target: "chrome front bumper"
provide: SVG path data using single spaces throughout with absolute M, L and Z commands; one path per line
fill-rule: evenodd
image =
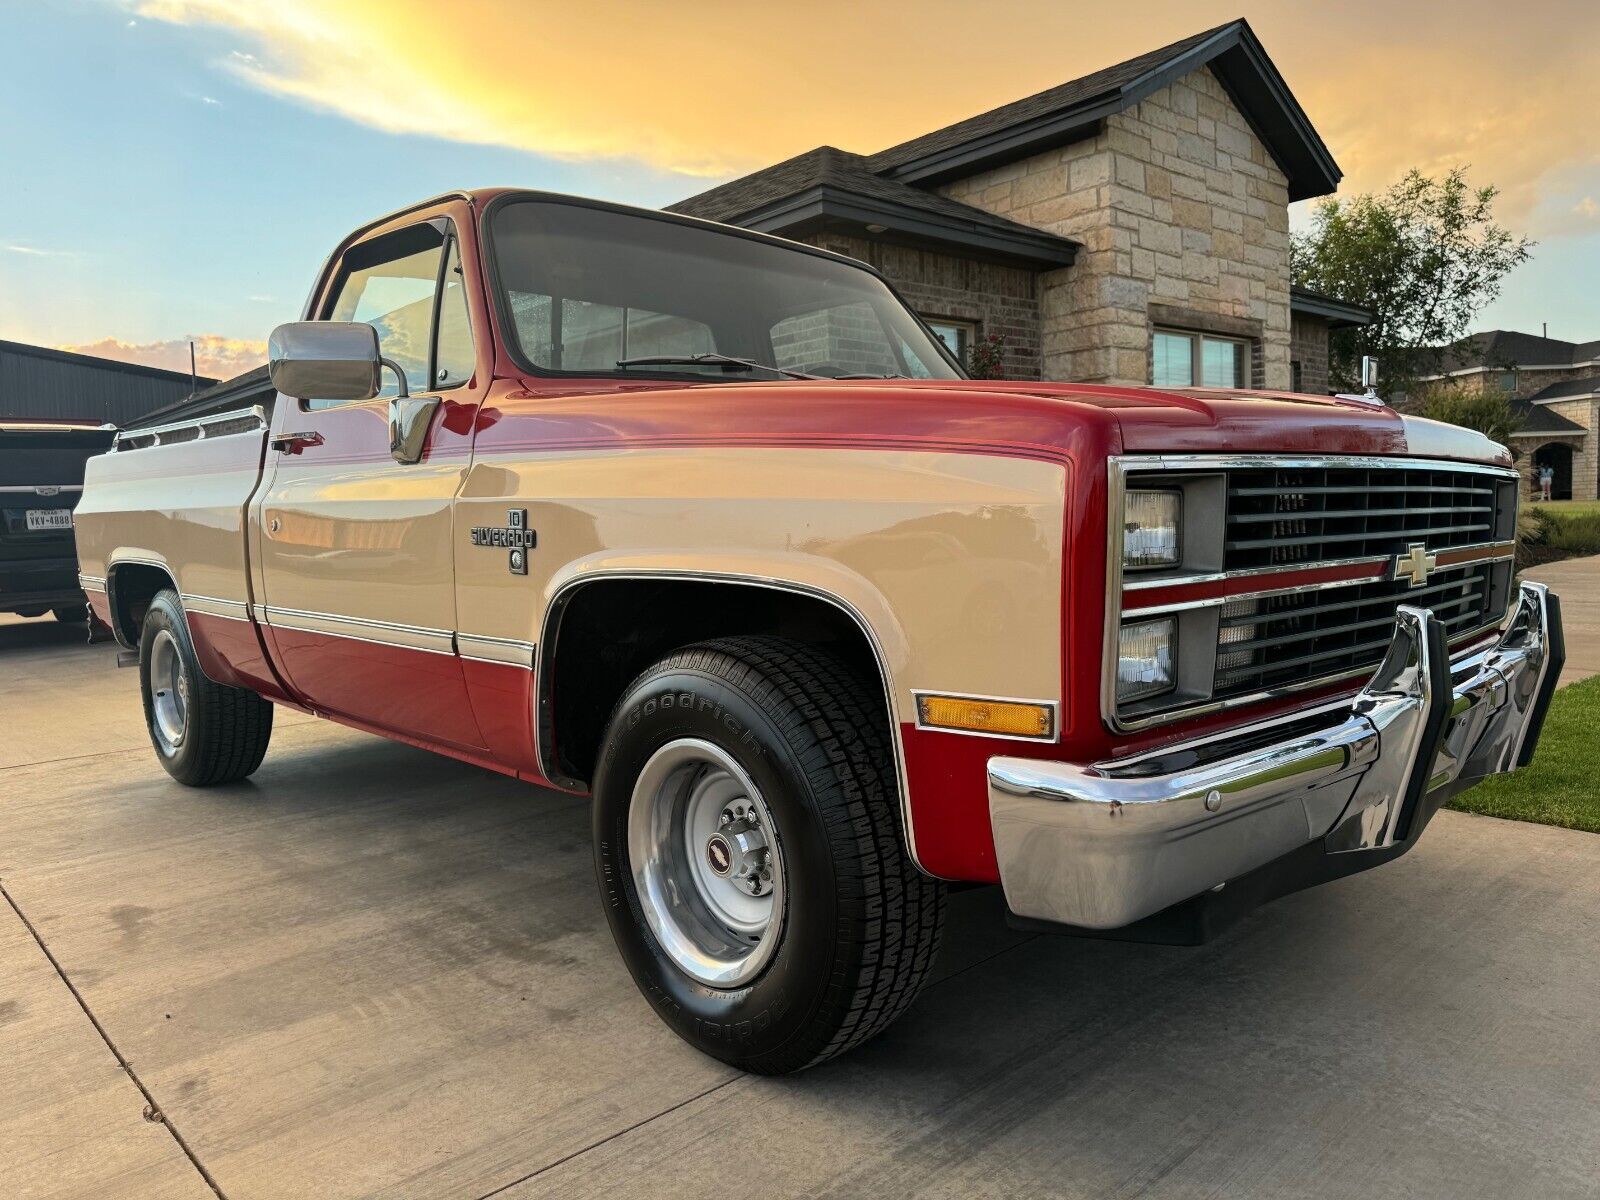
M 1483 777 L 1527 764 L 1564 659 L 1558 599 L 1541 584 L 1522 583 L 1512 615 L 1496 644 L 1451 663 L 1443 629 L 1429 611 L 1402 605 L 1386 657 L 1364 689 L 1347 705 L 1311 718 L 1276 721 L 1245 727 L 1196 745 L 1091 766 L 1000 756 L 988 761 L 988 806 L 1007 905 L 1021 917 L 1095 930 L 1118 929 L 1224 885 L 1319 841 L 1328 859 L 1340 859 L 1327 878 L 1386 860 L 1410 845 L 1443 800 Z

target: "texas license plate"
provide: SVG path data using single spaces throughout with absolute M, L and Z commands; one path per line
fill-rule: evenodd
M 27 509 L 25 517 L 27 531 L 70 530 L 73 526 L 71 509 Z

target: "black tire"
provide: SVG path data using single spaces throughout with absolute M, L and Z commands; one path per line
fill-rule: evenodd
M 143 620 L 140 644 L 140 684 L 147 729 L 159 761 L 173 779 L 190 786 L 210 786 L 238 781 L 252 774 L 260 765 L 270 742 L 274 706 L 254 692 L 217 684 L 206 677 L 199 665 L 177 593 L 167 588 L 153 598 Z M 168 639 L 168 647 L 159 651 L 162 658 L 175 651 L 180 670 L 185 713 L 180 739 L 166 738 L 158 724 L 151 663 L 156 646 Z
M 79 624 L 88 622 L 88 609 L 86 605 L 57 606 L 51 610 L 53 616 L 58 622 Z
M 945 887 L 913 866 L 906 851 L 898 808 L 898 788 L 881 690 L 864 681 L 838 658 L 808 646 L 770 637 L 736 637 L 678 650 L 648 670 L 627 689 L 608 723 L 595 779 L 593 816 L 597 870 L 608 921 L 627 967 L 661 1019 L 702 1052 L 754 1073 L 777 1074 L 799 1070 L 839 1054 L 880 1033 L 907 1009 L 925 982 L 937 953 L 945 910 Z M 628 821 L 636 779 L 659 748 L 685 738 L 708 741 L 735 760 L 760 792 L 777 828 L 787 892 L 774 949 L 759 974 L 737 988 L 714 988 L 689 975 L 667 952 L 645 918 L 630 859 Z

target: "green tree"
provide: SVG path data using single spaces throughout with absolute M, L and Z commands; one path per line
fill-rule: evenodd
M 1295 284 L 1371 309 L 1375 317 L 1370 325 L 1337 331 L 1330 340 L 1330 375 L 1335 383 L 1348 390 L 1358 386 L 1360 357 L 1375 354 L 1383 363 L 1385 393 L 1405 392 L 1419 376 L 1438 372 L 1440 348 L 1466 334 L 1474 317 L 1497 296 L 1504 276 L 1528 258 L 1533 243 L 1510 232 L 1492 219 L 1496 187 L 1470 187 L 1460 166 L 1436 179 L 1413 170 L 1384 193 L 1325 199 L 1315 206 L 1310 229 L 1291 238 L 1291 273 Z
M 1520 420 L 1503 392 L 1457 387 L 1446 387 L 1428 391 L 1419 412 L 1421 416 L 1475 430 L 1502 444 L 1507 443 L 1510 434 Z

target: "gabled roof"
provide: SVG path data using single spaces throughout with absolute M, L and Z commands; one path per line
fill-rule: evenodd
M 760 231 L 798 236 L 832 224 L 881 227 L 885 231 L 1045 268 L 1071 264 L 1078 248 L 1077 242 L 872 173 L 862 156 L 825 145 L 670 206 L 667 211 L 735 224 Z
M 865 157 L 825 145 L 668 206 L 668 210 L 795 237 L 830 222 L 847 226 L 882 225 L 887 231 L 1044 266 L 1070 263 L 1076 243 L 932 193 L 934 185 L 1098 134 L 1107 118 L 1194 70 L 1209 68 L 1232 98 L 1287 176 L 1290 200 L 1329 194 L 1337 185 L 1342 173 L 1246 22 L 1240 19 Z
M 1440 350 L 1442 369 L 1445 373 L 1482 368 L 1506 368 L 1526 366 L 1555 366 L 1580 364 L 1600 360 L 1600 341 L 1577 343 L 1507 330 L 1490 330 L 1470 335 L 1444 347 Z
M 1530 401 L 1541 402 L 1590 395 L 1600 391 L 1600 369 L 1594 376 L 1567 380 L 1551 384 L 1529 397 Z
M 904 181 L 932 185 L 1096 134 L 1100 122 L 1197 69 L 1209 66 L 1288 177 L 1289 199 L 1298 200 L 1333 193 L 1343 174 L 1246 21 L 1241 18 L 892 147 L 871 157 L 871 169 Z
M 1588 432 L 1585 427 L 1559 414 L 1547 407 L 1526 400 L 1513 405 L 1513 411 L 1521 414 L 1521 420 L 1511 436 L 1560 435 L 1584 435 Z

